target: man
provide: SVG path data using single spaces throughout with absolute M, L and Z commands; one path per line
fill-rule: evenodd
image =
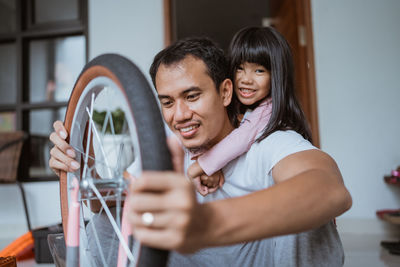
M 169 265 L 174 266 L 335 266 L 343 265 L 343 251 L 332 219 L 347 210 L 351 204 L 351 198 L 343 183 L 340 173 L 334 161 L 327 155 L 304 140 L 300 142 L 297 133 L 284 132 L 285 140 L 276 144 L 273 134 L 259 143 L 255 143 L 247 153 L 234 160 L 223 169 L 226 182 L 221 189 L 197 201 L 192 184 L 181 174 L 174 172 L 146 172 L 132 183 L 131 204 L 132 208 L 130 217 L 135 237 L 144 244 L 154 247 L 192 254 L 171 253 Z M 233 130 L 226 109 L 232 98 L 232 83 L 227 77 L 227 65 L 222 51 L 207 39 L 189 39 L 179 41 L 161 52 L 155 57 L 151 70 L 152 79 L 157 91 L 165 121 L 187 149 L 197 151 L 210 148 L 221 140 Z M 65 131 L 59 121 L 50 139 L 57 145 L 51 152 L 50 166 L 54 169 L 70 170 L 73 160 L 67 156 L 69 148 L 58 133 Z M 269 164 L 269 158 L 275 151 L 285 151 L 275 163 Z

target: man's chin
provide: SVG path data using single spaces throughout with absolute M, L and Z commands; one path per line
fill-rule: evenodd
M 197 144 L 192 142 L 187 142 L 183 141 L 182 143 L 185 148 L 189 150 L 196 150 L 202 147 L 202 145 L 201 144 Z
M 184 147 L 190 151 L 190 152 L 195 154 L 204 152 L 204 150 L 206 150 L 210 148 L 208 145 L 210 143 L 206 142 L 197 140 L 189 140 L 181 139 L 181 141 Z

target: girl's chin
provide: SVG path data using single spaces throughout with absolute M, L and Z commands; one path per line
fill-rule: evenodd
M 243 104 L 248 106 L 250 105 L 252 105 L 257 102 L 253 99 L 243 98 L 239 98 L 239 101 Z

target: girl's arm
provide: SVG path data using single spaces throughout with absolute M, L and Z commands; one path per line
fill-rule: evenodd
M 188 177 L 193 179 L 205 173 L 199 164 L 197 160 L 195 162 L 188 167 L 187 172 Z
M 263 130 L 268 123 L 271 115 L 272 106 L 271 102 L 268 100 L 259 105 L 245 120 L 239 127 L 235 129 L 221 141 L 215 145 L 209 150 L 202 154 L 198 159 L 199 167 L 209 176 L 222 168 L 231 161 L 249 150 L 249 149 L 256 139 L 257 135 Z

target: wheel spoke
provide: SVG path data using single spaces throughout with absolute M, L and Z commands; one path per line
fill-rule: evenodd
M 84 164 L 83 174 L 86 175 L 88 161 L 88 157 L 91 137 L 91 130 L 92 124 L 89 124 L 89 128 L 87 133 L 86 152 L 88 152 L 86 156 L 85 155 Z M 90 116 L 93 112 L 94 94 L 93 92 L 91 95 L 91 102 L 90 106 L 91 110 L 89 114 L 90 118 L 92 117 Z M 88 112 L 87 106 L 86 109 Z
M 107 114 L 109 118 L 110 122 L 110 127 L 112 135 L 116 136 L 115 135 L 115 132 L 113 120 L 111 111 L 109 110 L 107 110 Z
M 92 181 L 89 181 L 89 185 L 101 203 L 108 218 L 114 230 L 117 235 L 120 242 L 127 255 L 127 256 L 131 262 L 136 262 L 133 255 L 124 239 L 120 230 L 116 224 L 116 223 L 107 205 L 102 197 L 100 193 L 94 185 Z
M 99 238 L 96 227 L 95 227 L 94 223 L 91 223 L 90 225 L 92 229 L 94 236 L 96 245 L 99 252 L 103 266 L 108 266 L 105 259 L 102 247 L 101 246 Z M 88 203 L 88 209 L 91 210 L 91 204 L 89 200 Z M 90 219 L 91 220 L 93 220 L 93 215 L 94 214 L 90 213 L 91 214 Z
M 106 114 L 102 127 L 102 135 L 104 136 L 106 133 L 107 126 L 109 118 L 109 114 L 107 110 Z
M 89 125 L 92 125 L 94 135 L 99 143 L 99 146 L 103 157 L 109 174 L 109 177 L 113 177 L 112 172 L 111 174 L 111 169 L 108 163 L 108 161 L 105 153 L 104 148 L 101 141 L 98 133 L 93 120 L 92 117 L 92 109 L 89 113 L 89 111 L 87 107 L 86 110 L 89 116 Z M 85 166 L 87 163 L 88 162 L 85 162 Z M 89 149 L 85 150 L 88 151 L 88 150 Z
M 83 156 L 87 157 L 92 160 L 98 164 L 103 164 L 101 165 L 107 166 L 107 163 L 104 161 L 91 156 L 87 153 L 86 153 L 77 147 L 76 146 L 70 145 L 75 151 L 79 153 Z M 94 166 L 90 167 L 87 168 L 92 168 L 89 170 L 91 170 L 96 167 Z M 108 167 L 111 169 L 115 169 L 116 168 Z M 110 176 L 109 178 L 111 178 Z

